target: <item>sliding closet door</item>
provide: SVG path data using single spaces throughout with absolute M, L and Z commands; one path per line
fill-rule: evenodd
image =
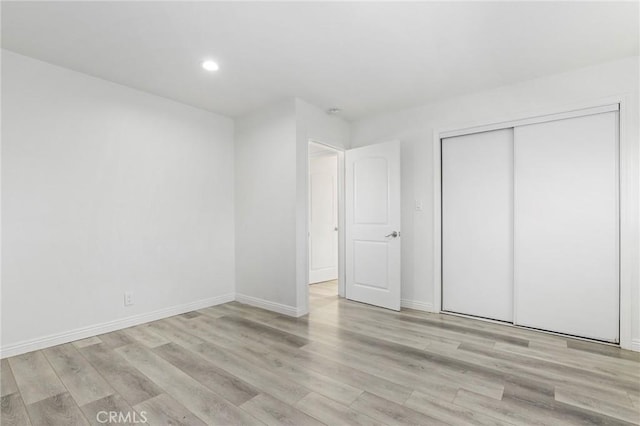
M 515 242 L 515 322 L 520 325 L 612 342 L 618 342 L 619 308 L 618 212 L 617 130 L 618 126 L 617 111 L 518 127 L 515 130 Z
M 513 299 L 513 129 L 500 130 L 442 139 L 442 258 L 443 310 L 505 321 L 512 321 Z

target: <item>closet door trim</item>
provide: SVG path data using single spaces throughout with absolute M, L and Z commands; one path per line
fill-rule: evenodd
M 440 139 L 470 134 L 521 126 L 578 117 L 603 113 L 613 111 L 619 111 L 619 103 L 590 108 L 580 109 L 560 113 L 543 115 L 507 122 L 502 122 L 481 126 L 470 127 L 457 130 L 447 131 L 440 133 Z

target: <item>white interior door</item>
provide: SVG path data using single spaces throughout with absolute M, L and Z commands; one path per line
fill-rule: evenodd
M 612 342 L 619 340 L 619 289 L 618 228 L 617 111 L 591 115 L 517 127 L 515 133 L 515 322 L 520 325 Z
M 401 216 L 400 195 L 400 142 L 389 142 L 348 150 L 345 157 L 346 207 L 346 298 L 353 300 L 395 310 L 400 310 L 401 266 L 400 220 Z
M 513 128 L 442 139 L 442 310 L 511 322 L 513 318 Z
M 314 283 L 338 279 L 338 212 L 337 199 L 338 163 L 337 154 L 333 153 L 312 157 L 308 160 L 310 173 L 309 180 L 310 207 L 309 218 L 309 282 Z

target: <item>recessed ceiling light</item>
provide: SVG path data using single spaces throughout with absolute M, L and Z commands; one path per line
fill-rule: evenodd
M 333 107 L 335 108 L 330 108 L 325 112 L 330 115 L 334 115 L 339 114 L 342 110 L 339 108 L 337 108 Z
M 205 70 L 213 72 L 213 71 L 217 71 L 219 68 L 218 64 L 215 62 L 211 60 L 206 60 L 202 62 L 202 66 Z

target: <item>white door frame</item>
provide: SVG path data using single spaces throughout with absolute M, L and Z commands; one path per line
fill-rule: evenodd
M 344 188 L 344 149 L 325 141 L 312 138 L 307 140 L 307 144 L 312 143 L 323 146 L 336 152 L 337 156 L 338 180 L 337 184 L 338 210 L 338 293 L 339 297 L 345 297 L 345 284 L 346 280 L 345 269 L 345 231 Z M 307 261 L 306 278 L 304 288 L 304 298 L 307 302 L 307 308 L 309 305 L 308 301 L 309 277 L 309 266 Z M 309 215 L 309 209 L 310 205 L 309 200 L 309 185 L 307 184 L 306 189 L 307 193 L 306 202 L 306 216 L 307 230 L 310 218 Z M 309 240 L 307 231 L 306 246 L 306 253 L 309 253 Z M 307 155 L 307 182 L 309 174 L 309 161 L 310 155 Z
M 635 154 L 637 141 L 632 140 L 627 129 L 633 112 L 629 106 L 632 94 L 627 94 L 570 105 L 563 107 L 506 117 L 502 120 L 474 122 L 466 125 L 435 129 L 433 133 L 433 155 L 434 247 L 433 312 L 441 313 L 442 281 L 442 266 L 441 167 L 441 139 L 447 137 L 517 126 L 581 115 L 580 110 L 604 107 L 613 104 L 619 104 L 619 160 L 620 256 L 620 346 L 625 349 L 640 351 L 640 341 L 632 341 L 633 311 L 633 289 L 639 287 L 638 278 L 640 263 L 638 248 L 638 223 L 640 219 L 636 207 L 640 184 L 637 180 L 640 165 Z

